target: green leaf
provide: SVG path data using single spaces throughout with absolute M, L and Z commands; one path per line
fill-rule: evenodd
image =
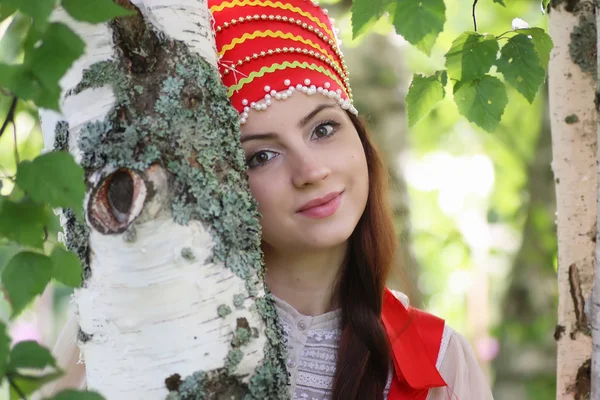
M 484 76 L 490 69 L 496 60 L 496 56 L 499 49 L 498 41 L 494 35 L 482 35 L 471 32 L 465 32 L 455 39 L 450 49 L 446 55 L 446 66 L 448 70 L 448 75 L 453 79 L 461 81 L 469 81 Z
M 53 277 L 58 281 L 70 287 L 80 287 L 82 280 L 82 267 L 79 258 L 73 253 L 65 249 L 61 245 L 56 245 L 50 257 L 53 263 Z
M 34 376 L 12 373 L 7 376 L 20 390 L 25 395 L 29 395 L 40 388 L 47 383 L 55 380 L 62 376 L 62 372 L 58 371 L 39 376 Z M 10 391 L 10 400 L 21 400 L 22 398 L 11 384 Z
M 8 370 L 12 372 L 20 368 L 43 369 L 48 366 L 51 367 L 56 367 L 56 362 L 48 349 L 40 345 L 35 341 L 24 341 L 16 344 L 10 353 L 9 360 Z
M 44 213 L 43 224 L 46 231 L 50 234 L 56 234 L 62 231 L 62 228 L 60 224 L 60 220 L 58 216 L 54 212 L 51 206 L 45 206 L 44 209 Z
M 445 14 L 445 5 L 443 0 L 397 0 L 397 5 L 395 15 L 393 21 L 397 33 L 401 35 L 409 42 L 425 53 L 429 55 L 437 37 L 442 30 L 446 19 Z
M 8 263 L 10 259 L 22 249 L 22 246 L 9 242 L 7 243 L 0 243 L 0 273 Z M 0 296 L 2 295 L 0 292 Z
M 26 199 L 19 202 L 15 202 L 5 199 L 0 210 L 0 237 L 3 236 L 11 240 L 27 246 L 42 248 L 44 240 L 43 222 L 44 216 L 44 206 L 37 204 L 30 200 Z
M 0 22 L 4 21 L 5 19 L 14 14 L 17 10 L 17 6 L 14 4 L 10 3 L 0 2 Z
M 497 63 L 498 69 L 504 76 L 505 80 L 509 83 L 531 103 L 532 103 L 539 89 L 545 78 L 545 71 L 540 64 L 540 59 L 535 50 L 534 41 L 521 33 L 512 37 L 504 46 L 501 51 L 501 56 Z
M 137 14 L 134 11 L 126 9 L 114 3 L 113 0 L 62 0 L 61 4 L 66 11 L 75 19 L 81 21 L 92 23 L 100 23 L 112 20 L 117 17 L 129 16 Z
M 11 339 L 8 335 L 6 325 L 0 321 L 0 376 L 4 375 L 6 371 L 8 363 L 8 359 L 10 351 Z
M 501 5 L 505 7 L 506 7 L 505 2 L 504 4 L 504 0 L 493 0 L 493 2 Z
M 53 207 L 73 208 L 77 214 L 82 214 L 83 200 L 85 194 L 84 173 L 81 167 L 77 165 L 73 158 L 68 152 L 59 151 L 47 153 L 36 158 L 32 161 L 24 161 L 20 163 L 17 169 L 16 184 L 28 193 L 34 201 L 48 204 Z
M 85 44 L 81 38 L 68 27 L 61 23 L 53 23 L 48 26 L 43 36 L 41 45 L 33 50 L 30 57 L 26 60 L 26 64 L 45 88 L 52 89 L 58 87 L 59 81 L 72 65 L 84 52 Z
M 458 82 L 454 88 L 454 100 L 458 107 L 460 113 L 464 116 L 471 122 L 492 133 L 499 124 L 501 117 L 508 102 L 505 85 L 498 78 L 486 75 L 482 78 L 467 82 Z
M 10 91 L 22 100 L 26 101 L 31 100 L 39 107 L 60 111 L 58 103 L 60 94 L 60 88 L 58 84 L 51 88 L 43 87 L 37 77 L 33 75 L 31 71 L 26 68 L 22 65 L 10 65 L 0 64 L 0 85 Z
M 69 389 L 68 390 L 64 390 L 59 393 L 55 396 L 46 400 L 104 400 L 102 396 L 99 393 L 90 391 L 84 392 L 77 391 Z
M 544 30 L 540 28 L 534 27 L 535 28 L 521 29 L 515 31 L 515 32 L 530 36 L 533 43 L 536 51 L 541 61 L 541 66 L 547 70 L 548 65 L 551 51 L 553 48 L 553 44 L 552 40 L 548 34 Z
M 33 98 L 30 93 L 24 93 L 19 90 L 23 76 L 25 73 L 25 68 L 21 65 L 7 65 L 3 63 L 0 63 L 0 86 L 9 90 L 15 94 L 23 100 L 29 100 Z
M 6 31 L 0 40 L 0 62 L 15 63 L 18 61 L 18 57 L 22 54 L 24 42 L 31 25 L 31 18 L 23 15 L 19 13 L 20 14 L 15 15 Z
M 22 252 L 15 255 L 10 261 L 2 273 L 2 281 L 10 299 L 13 310 L 11 317 L 12 319 L 17 315 L 27 306 L 30 301 L 43 292 L 46 286 L 51 279 L 53 271 L 53 265 L 50 258 L 42 254 L 30 252 Z
M 377 20 L 383 15 L 386 6 L 394 0 L 353 0 L 351 10 L 353 40 L 354 39 L 359 36 L 365 26 L 373 19 Z
M 410 126 L 414 125 L 432 109 L 438 102 L 444 98 L 445 92 L 442 84 L 436 75 L 427 77 L 415 73 L 406 98 L 408 111 L 409 125 Z
M 56 0 L 2 0 L 2 3 L 10 6 L 8 7 L 14 7 L 21 11 L 23 14 L 31 16 L 37 23 L 43 23 L 47 20 L 56 4 Z

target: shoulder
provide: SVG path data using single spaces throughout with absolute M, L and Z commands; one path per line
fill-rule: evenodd
M 407 296 L 402 293 L 394 291 L 387 291 L 387 313 L 404 314 L 404 318 L 395 319 L 392 327 L 390 339 L 395 361 L 395 368 L 403 373 L 398 378 L 405 381 L 413 388 L 430 388 L 429 400 L 446 399 L 449 393 L 453 394 L 452 398 L 473 398 L 485 400 L 493 399 L 488 381 L 479 364 L 472 347 L 466 338 L 446 324 L 444 320 L 426 312 L 410 306 Z M 409 352 L 414 352 L 415 347 L 421 349 L 419 354 L 413 354 L 410 360 L 404 358 L 398 351 L 405 351 L 410 348 Z M 417 356 L 420 360 L 418 366 L 422 379 L 411 371 L 414 367 Z M 396 330 L 404 330 L 408 335 L 402 334 L 393 339 Z
M 449 391 L 439 388 L 432 389 L 428 400 L 446 400 L 447 398 L 493 400 L 491 388 L 487 377 L 481 367 L 472 347 L 465 337 L 459 333 L 449 329 L 450 332 L 446 346 L 440 353 L 442 356 L 438 363 L 437 368 L 447 385 Z

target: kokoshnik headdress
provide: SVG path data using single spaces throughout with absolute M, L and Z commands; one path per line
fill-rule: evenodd
M 233 105 L 240 114 L 240 123 L 245 123 L 251 110 L 266 110 L 273 100 L 286 100 L 297 90 L 309 95 L 320 94 L 336 100 L 342 108 L 356 114 L 353 104 L 347 69 L 332 22 L 326 10 L 320 8 L 317 2 L 306 0 L 273 1 L 269 0 L 207 0 L 214 19 L 213 25 L 216 37 L 219 69 L 224 83 L 228 88 L 228 95 Z

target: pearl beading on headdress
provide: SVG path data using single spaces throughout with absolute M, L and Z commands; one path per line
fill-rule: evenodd
M 352 103 L 353 98 L 349 82 L 349 74 L 340 47 L 341 42 L 336 34 L 340 31 L 333 26 L 334 19 L 328 16 L 327 10 L 321 9 L 317 1 L 300 0 L 207 0 L 214 19 L 221 76 L 228 89 L 228 94 L 233 104 L 240 113 L 240 123 L 245 124 L 251 110 L 264 111 L 276 100 L 282 101 L 288 99 L 297 91 L 310 95 L 318 94 L 335 101 L 345 110 L 358 114 Z
M 286 100 L 292 96 L 294 92 L 298 91 L 309 95 L 320 94 L 330 99 L 335 99 L 342 109 L 346 110 L 357 116 L 358 112 L 349 99 L 343 99 L 341 89 L 334 91 L 329 89 L 331 84 L 327 82 L 321 88 L 311 84 L 310 79 L 305 79 L 303 84 L 300 83 L 295 86 L 292 85 L 290 80 L 286 79 L 283 84 L 289 88 L 282 91 L 271 90 L 270 86 L 265 86 L 264 89 L 267 93 L 264 98 L 258 101 L 250 103 L 247 99 L 243 99 L 242 102 L 244 109 L 240 116 L 240 123 L 245 124 L 251 110 L 264 111 L 271 105 L 273 100 Z
M 251 56 L 247 56 L 243 59 L 241 59 L 234 63 L 235 66 L 241 66 L 245 63 L 260 57 L 264 57 L 275 54 L 293 52 L 301 53 L 303 54 L 312 56 L 325 62 L 333 68 L 337 73 L 343 77 L 345 85 L 349 93 L 350 97 L 352 97 L 348 73 L 343 71 L 337 66 L 335 62 L 328 58 L 328 57 L 313 50 L 303 49 L 299 47 L 295 48 L 291 47 L 280 48 L 270 49 L 266 51 L 262 51 L 259 53 L 255 53 Z M 225 68 L 222 75 L 226 75 L 230 73 L 230 69 Z M 346 65 L 344 62 L 342 64 L 345 69 Z

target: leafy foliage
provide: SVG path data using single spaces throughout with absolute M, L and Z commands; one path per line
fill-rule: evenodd
M 88 0 L 84 1 L 78 0 L 62 0 L 61 3 L 65 10 L 75 19 L 91 23 L 99 23 L 118 17 L 132 15 L 135 14 L 131 11 L 118 6 L 111 0 Z
M 392 20 L 397 32 L 407 40 L 425 53 L 429 54 L 438 35 L 443 29 L 445 21 L 445 5 L 443 0 L 423 0 L 419 1 L 407 0 L 353 0 L 352 7 L 353 36 L 357 37 L 368 23 L 374 19 L 379 19 L 388 8 L 393 10 Z
M 41 346 L 36 341 L 24 341 L 16 344 L 10 353 L 10 361 L 8 369 L 15 371 L 20 368 L 38 369 L 42 369 L 48 366 L 51 367 L 55 367 L 56 363 L 49 350 Z
M 3 0 L 2 3 L 3 8 L 6 7 L 10 10 L 16 11 L 17 10 L 33 18 L 36 23 L 41 24 L 46 23 L 50 15 L 56 4 L 56 0 Z
M 9 262 L 2 274 L 2 281 L 9 297 L 13 308 L 12 317 L 18 315 L 33 298 L 41 294 L 51 279 L 53 270 L 52 262 L 50 258 L 42 254 L 27 251 L 18 253 Z
M 48 400 L 103 400 L 102 396 L 95 392 L 80 392 L 73 390 L 64 390 Z
M 43 205 L 38 204 L 28 199 L 23 199 L 17 202 L 14 202 L 8 199 L 4 199 L 0 211 L 0 237 L 4 237 L 14 242 L 17 242 L 23 245 L 38 248 L 42 248 L 43 244 L 43 228 L 44 230 L 43 220 L 44 216 L 43 211 Z
M 504 84 L 498 78 L 488 75 L 468 82 L 459 81 L 454 87 L 454 98 L 460 112 L 470 121 L 489 131 L 495 130 L 503 113 L 508 100 Z
M 419 74 L 415 74 L 407 96 L 407 100 L 409 124 L 413 125 L 429 112 L 436 104 L 444 98 L 445 93 L 444 86 L 445 83 L 437 75 L 426 77 Z M 438 75 L 445 75 L 445 72 Z
M 492 35 L 482 35 L 471 32 L 465 32 L 454 41 L 451 48 L 446 54 L 446 65 L 449 77 L 455 80 L 469 81 L 474 79 L 483 77 L 489 70 L 496 60 L 496 56 L 499 49 L 498 40 Z
M 419 1 L 403 0 L 397 2 L 395 15 L 393 19 L 393 23 L 397 33 L 401 35 L 408 41 L 424 52 L 429 54 L 439 34 L 443 29 L 446 20 L 445 15 L 445 5 L 443 0 L 423 0 Z
M 33 375 L 17 373 L 10 373 L 6 375 L 11 384 L 10 391 L 10 400 L 20 400 L 23 398 L 21 394 L 26 396 L 31 394 L 47 383 L 55 380 L 59 378 L 64 374 L 60 371 L 41 374 L 43 375 Z
M 490 34 L 480 34 L 476 32 L 464 32 L 454 40 L 451 47 L 446 54 L 446 71 L 440 71 L 429 77 L 415 74 L 406 99 L 409 117 L 409 125 L 414 125 L 440 101 L 446 96 L 446 92 L 436 77 L 443 72 L 453 81 L 454 99 L 460 113 L 469 120 L 485 130 L 493 131 L 498 127 L 507 102 L 505 83 L 496 77 L 492 81 L 493 67 L 504 76 L 504 81 L 512 86 L 530 102 L 533 102 L 544 80 L 550 52 L 553 46 L 550 37 L 540 28 L 528 28 L 507 32 L 497 36 Z M 443 0 L 425 0 L 421 1 L 399 0 L 377 0 L 372 7 L 370 0 L 353 0 L 352 12 L 353 36 L 357 37 L 371 20 L 380 18 L 386 10 L 393 10 L 392 21 L 397 32 L 413 45 L 426 54 L 430 53 L 437 37 L 444 27 L 446 7 Z M 500 50 L 500 41 L 509 37 L 506 43 Z M 494 0 L 494 2 L 506 7 L 504 0 Z
M 80 216 L 82 212 L 82 199 L 85 193 L 83 170 L 76 164 L 71 155 L 65 152 L 52 152 L 38 157 L 32 161 L 24 161 L 19 165 L 16 178 L 16 183 L 31 196 L 33 200 L 39 203 L 46 202 L 53 207 L 73 208 Z
M 386 8 L 391 2 L 391 0 L 373 0 L 370 2 L 354 1 L 352 4 L 351 13 L 352 21 L 353 37 L 357 37 L 372 20 L 381 18 Z
M 530 28 L 526 29 L 519 29 L 514 32 L 525 35 L 528 37 L 530 37 L 533 42 L 536 52 L 541 62 L 541 66 L 545 69 L 547 69 L 549 58 L 550 53 L 553 47 L 553 44 L 550 38 L 543 29 L 539 28 Z
M 6 325 L 0 322 L 0 375 L 4 375 L 7 369 L 8 363 L 8 356 L 10 351 L 11 339 L 8 334 Z
M 58 281 L 70 287 L 79 287 L 82 282 L 82 267 L 79 258 L 73 253 L 65 249 L 61 246 L 56 246 L 53 251 L 50 257 L 53 264 L 53 277 Z
M 545 77 L 545 71 L 540 62 L 540 58 L 537 53 L 533 41 L 523 34 L 519 34 L 512 37 L 502 49 L 500 59 L 497 61 L 498 71 L 504 75 L 505 80 L 514 87 L 531 103 L 534 99 Z

